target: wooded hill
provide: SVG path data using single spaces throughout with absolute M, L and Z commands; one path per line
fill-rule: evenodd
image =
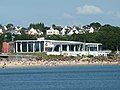
M 8 33 L 1 34 L 0 37 L 0 49 L 1 51 L 2 43 L 3 41 L 7 41 L 8 42 L 12 41 L 12 37 L 14 36 L 15 37 L 14 40 L 23 40 L 28 39 L 26 40 L 31 39 L 36 39 L 40 37 L 45 37 L 45 39 L 61 40 L 79 41 L 84 42 L 100 43 L 104 44 L 103 45 L 103 49 L 108 49 L 114 51 L 116 51 L 118 48 L 120 51 L 120 27 L 108 25 L 102 25 L 99 23 L 92 23 L 88 26 L 91 26 L 97 30 L 96 32 L 92 33 L 75 34 L 74 34 L 70 36 L 66 35 L 63 36 L 59 35 L 55 35 L 47 36 L 45 33 L 47 29 L 48 28 L 50 27 L 45 27 L 44 24 L 30 24 L 28 28 L 34 27 L 35 28 L 39 28 L 37 29 L 42 28 L 44 32 L 44 34 L 42 36 L 32 35 L 30 35 L 26 34 L 24 30 L 26 29 L 22 28 L 21 30 L 21 33 L 23 34 L 19 35 L 12 35 L 12 34 L 8 32 Z M 7 37 L 4 36 L 6 35 Z M 99 27 L 99 31 L 98 29 Z M 41 25 L 43 26 L 40 26 Z

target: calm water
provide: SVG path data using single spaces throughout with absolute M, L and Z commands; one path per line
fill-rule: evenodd
M 0 69 L 0 90 L 120 90 L 120 66 L 116 66 L 115 65 L 111 66 L 73 66 L 55 67 L 44 67 L 26 68 L 12 68 L 6 69 L 8 68 L 2 69 Z

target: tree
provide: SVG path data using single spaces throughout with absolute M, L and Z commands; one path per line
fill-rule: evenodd
M 101 28 L 101 24 L 97 22 L 95 24 L 94 22 L 90 24 L 90 26 L 98 29 L 100 26 Z
M 43 32 L 44 34 L 46 31 L 46 27 L 45 29 L 44 23 L 39 23 L 35 24 L 30 24 L 28 28 L 28 29 L 32 28 L 37 29 Z
M 7 24 L 6 27 L 9 29 L 13 29 L 11 28 L 15 25 L 11 24 Z

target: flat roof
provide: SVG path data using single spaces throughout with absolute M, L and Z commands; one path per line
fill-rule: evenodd
M 67 41 L 55 40 L 17 40 L 14 42 L 35 42 L 40 41 L 51 42 L 61 44 L 59 43 L 64 43 L 77 44 L 84 44 L 84 42 L 72 41 Z M 100 43 L 85 43 L 86 45 L 91 44 L 96 44 L 103 45 Z

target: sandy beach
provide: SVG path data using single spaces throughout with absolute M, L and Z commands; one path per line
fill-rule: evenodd
M 3 68 L 9 68 L 24 67 L 36 67 L 34 66 L 40 67 L 38 66 L 42 67 L 40 66 L 44 67 L 51 66 L 68 66 L 83 65 L 112 65 L 117 64 L 115 65 L 119 64 L 119 62 L 115 62 L 103 61 L 94 61 L 90 62 L 92 61 L 82 60 L 71 60 L 67 61 L 57 60 L 59 61 L 51 60 L 50 61 L 44 60 L 38 60 L 40 61 L 34 60 L 19 60 L 13 61 L 15 60 L 5 61 L 7 60 L 3 61 L 0 61 L 0 67 Z

